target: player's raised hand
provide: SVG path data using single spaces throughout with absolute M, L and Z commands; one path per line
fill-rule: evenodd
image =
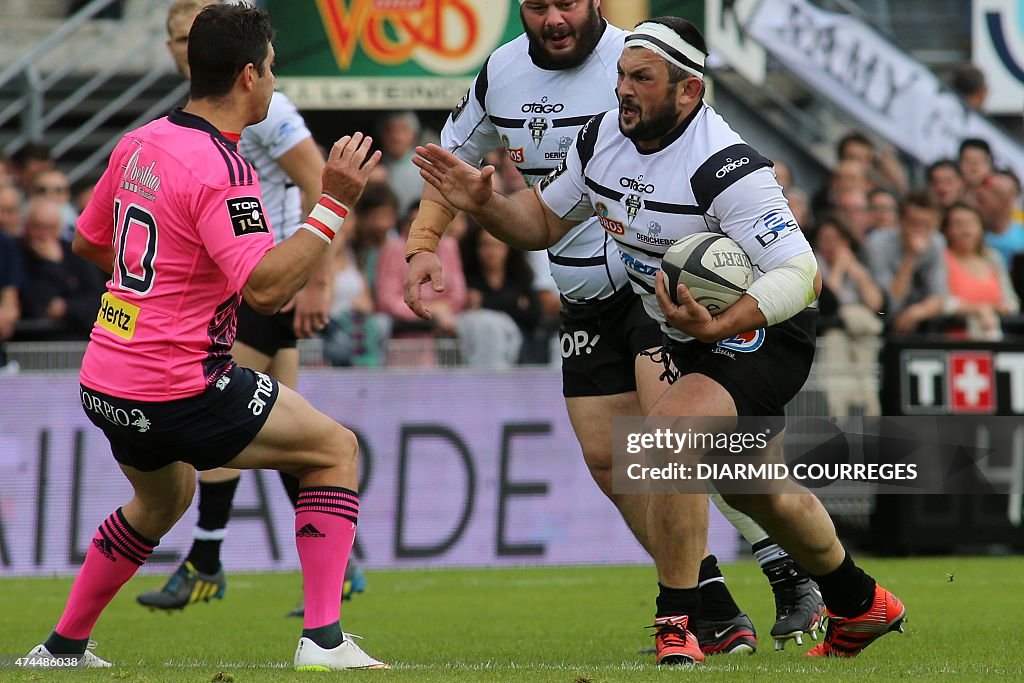
M 478 169 L 435 144 L 416 147 L 417 156 L 413 157 L 413 162 L 420 170 L 420 175 L 441 193 L 453 207 L 473 214 L 485 207 L 494 193 L 492 179 L 496 169 L 491 165 Z
M 322 174 L 323 192 L 351 208 L 359 200 L 370 174 L 380 161 L 381 151 L 370 153 L 372 138 L 356 131 L 352 136 L 344 136 L 332 146 Z
M 655 293 L 660 306 L 665 315 L 667 324 L 701 341 L 705 341 L 714 336 L 708 333 L 714 322 L 713 317 L 707 309 L 695 300 L 687 287 L 683 284 L 678 285 L 676 295 L 679 305 L 674 304 L 668 293 L 663 272 L 659 270 L 656 274 L 656 280 Z
M 419 317 L 428 320 L 432 318 L 431 312 L 423 303 L 420 292 L 422 285 L 428 282 L 432 284 L 433 289 L 438 292 L 444 291 L 444 280 L 441 262 L 434 252 L 420 252 L 413 255 L 410 260 L 404 281 L 404 300 L 408 307 Z

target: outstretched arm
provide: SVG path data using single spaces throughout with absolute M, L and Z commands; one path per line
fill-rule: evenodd
M 491 165 L 478 170 L 437 145 L 416 148 L 417 156 L 412 159 L 425 180 L 439 192 L 452 207 L 467 212 L 498 239 L 516 248 L 534 250 L 547 248 L 562 238 L 578 221 L 564 220 L 552 212 L 533 189 L 525 189 L 506 198 L 493 190 L 492 180 L 495 170 Z

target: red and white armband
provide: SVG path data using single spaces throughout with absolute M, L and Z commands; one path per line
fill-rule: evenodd
M 311 212 L 301 227 L 310 231 L 323 239 L 330 244 L 340 229 L 350 209 L 327 194 L 322 194 L 320 199 Z

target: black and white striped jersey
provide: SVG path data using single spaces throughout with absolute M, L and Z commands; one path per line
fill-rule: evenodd
M 771 162 L 745 143 L 711 107 L 702 103 L 656 150 L 641 151 L 618 131 L 617 109 L 601 114 L 584 126 L 564 163 L 540 183 L 542 199 L 554 213 L 569 220 L 584 220 L 596 213 L 601 231 L 615 239 L 634 290 L 642 296 L 648 315 L 661 322 L 664 330 L 673 338 L 684 342 L 691 338 L 667 326 L 654 294 L 655 275 L 660 268 L 662 256 L 673 243 L 687 235 L 703 231 L 725 233 L 743 248 L 754 266 L 755 278 L 793 256 L 811 251 L 775 178 Z
M 301 141 L 312 136 L 303 118 L 289 98 L 281 92 L 274 91 L 266 118 L 259 123 L 245 128 L 238 144 L 238 150 L 255 168 L 261 183 L 263 204 L 277 244 L 291 236 L 301 225 L 306 217 L 303 212 L 300 189 L 276 161 Z
M 484 64 L 470 89 L 448 118 L 441 135 L 442 146 L 470 164 L 478 165 L 486 154 L 502 145 L 529 185 L 544 178 L 564 160 L 580 129 L 591 117 L 618 105 L 614 91 L 617 78 L 617 64 L 627 32 L 606 23 L 603 35 L 593 53 L 579 66 L 571 69 L 551 70 L 538 67 L 530 58 L 528 37 L 522 35 L 495 50 Z M 580 224 L 548 251 L 551 273 L 561 293 L 571 300 L 603 299 L 628 285 L 627 276 L 613 241 L 598 228 L 595 219 Z

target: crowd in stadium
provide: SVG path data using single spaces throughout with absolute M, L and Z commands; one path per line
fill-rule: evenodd
M 911 187 L 906 170 L 892 151 L 853 131 L 838 141 L 836 164 L 819 188 L 814 179 L 792 177 L 786 162 L 776 159 L 776 173 L 797 219 L 814 246 L 824 280 L 820 333 L 828 338 L 828 359 L 840 363 L 873 363 L 878 335 L 914 333 L 946 334 L 977 339 L 997 339 L 1018 325 L 1019 299 L 1024 287 L 1024 230 L 1020 208 L 1021 184 L 1013 172 L 996 167 L 985 140 L 964 139 L 958 159 L 938 160 L 927 169 L 925 187 Z M 427 138 L 414 112 L 397 112 L 382 119 L 377 139 L 386 159 L 348 221 L 346 246 L 336 253 L 331 323 L 324 333 L 325 362 L 340 366 L 380 366 L 389 364 L 387 339 L 423 340 L 422 353 L 403 354 L 402 364 L 432 365 L 434 338 L 460 338 L 465 363 L 497 366 L 551 361 L 559 301 L 543 252 L 520 252 L 501 243 L 463 216 L 452 224 L 441 249 L 447 281 L 444 293 L 427 292 L 435 317 L 429 322 L 415 317 L 402 300 L 406 237 L 423 184 L 410 160 L 416 144 Z M 28 145 L 8 159 L 0 159 L 0 262 L 5 285 L 0 303 L 0 340 L 86 340 L 106 277 L 69 250 L 76 217 L 90 197 L 91 185 L 73 191 L 67 178 L 43 146 Z M 499 188 L 506 193 L 525 187 L 513 164 L 498 152 L 487 159 L 498 168 Z M 473 353 L 484 342 L 489 352 Z

